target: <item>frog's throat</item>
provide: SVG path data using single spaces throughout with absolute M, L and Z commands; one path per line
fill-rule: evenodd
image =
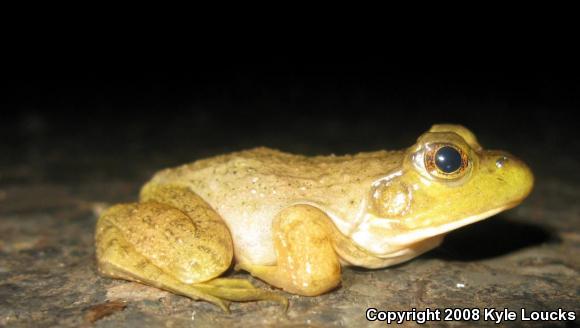
M 409 245 L 425 239 L 444 234 L 451 231 L 487 218 L 505 210 L 515 207 L 520 202 L 512 202 L 497 208 L 492 209 L 482 213 L 444 224 L 439 226 L 424 228 L 407 232 L 403 232 L 394 236 L 389 237 L 389 244 L 394 245 Z

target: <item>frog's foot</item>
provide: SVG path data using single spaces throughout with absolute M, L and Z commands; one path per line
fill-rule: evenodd
M 286 291 L 296 294 L 308 296 L 316 296 L 331 290 L 340 284 L 340 278 L 341 270 L 339 258 L 333 247 L 333 229 L 331 221 L 323 212 L 316 208 L 308 205 L 294 205 L 280 212 L 275 220 L 273 225 L 275 250 L 277 255 L 277 264 L 272 266 L 256 265 L 245 263 L 238 263 L 235 269 L 242 269 L 249 272 L 254 276 Z
M 139 282 L 198 300 L 204 300 L 215 304 L 228 312 L 229 301 L 273 300 L 286 304 L 286 300 L 276 294 L 256 288 L 249 283 L 238 279 L 215 279 L 230 267 L 233 256 L 233 248 L 228 229 L 215 212 L 198 197 L 183 190 L 174 190 L 170 193 L 161 189 L 162 193 L 168 195 L 172 198 L 163 204 L 163 194 L 146 202 L 112 206 L 98 220 L 96 232 L 96 253 L 100 273 L 106 276 Z M 188 208 L 180 208 L 181 203 L 187 203 Z M 187 202 L 179 197 L 188 197 Z
M 230 301 L 235 301 L 239 302 L 246 301 L 251 301 L 268 300 L 277 302 L 284 306 L 284 310 L 286 311 L 288 307 L 288 299 L 281 295 L 265 290 L 257 288 L 248 281 L 243 279 L 231 278 L 218 278 L 213 280 L 206 282 L 193 285 L 196 289 L 214 297 Z

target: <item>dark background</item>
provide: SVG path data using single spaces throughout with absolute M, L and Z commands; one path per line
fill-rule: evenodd
M 298 64 L 280 60 L 259 64 L 236 64 L 208 61 L 198 66 L 151 68 L 144 63 L 125 66 L 121 63 L 94 65 L 59 62 L 33 66 L 22 63 L 11 68 L 2 78 L 0 165 L 24 164 L 28 167 L 26 174 L 10 176 L 20 182 L 31 180 L 77 180 L 109 178 L 142 179 L 159 167 L 178 164 L 221 152 L 263 145 L 306 154 L 353 152 L 407 147 L 433 123 L 447 122 L 464 124 L 475 132 L 485 147 L 506 149 L 523 158 L 545 159 L 551 165 L 565 157 L 578 155 L 577 121 L 572 110 L 579 107 L 580 84 L 574 69 L 564 66 L 540 68 L 529 63 L 510 67 L 493 65 L 470 68 L 404 69 L 396 65 L 372 61 L 347 64 Z

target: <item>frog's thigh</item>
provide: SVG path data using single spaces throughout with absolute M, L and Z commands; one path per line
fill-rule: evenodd
M 284 302 L 278 295 L 257 289 L 247 282 L 237 279 L 213 279 L 222 273 L 230 266 L 233 255 L 233 249 L 228 229 L 215 212 L 204 203 L 192 202 L 187 212 L 170 205 L 154 201 L 146 201 L 142 203 L 114 206 L 104 213 L 97 223 L 96 242 L 99 271 L 105 275 L 140 282 L 164 289 L 196 299 L 201 299 L 215 303 L 225 309 L 228 300 L 239 301 L 269 299 Z M 213 213 L 210 218 L 208 210 Z
M 207 280 L 219 275 L 228 268 L 232 254 L 222 254 L 216 259 L 212 259 L 204 253 L 197 253 L 195 242 L 191 238 L 180 241 L 182 232 L 189 233 L 195 233 L 195 229 L 181 211 L 159 203 L 147 202 L 139 204 L 118 205 L 111 208 L 102 215 L 97 224 L 96 241 L 96 248 L 99 271 L 104 275 L 143 283 L 184 295 L 194 299 L 201 299 L 209 301 L 225 308 L 227 303 L 220 299 L 192 287 L 189 283 Z M 183 230 L 179 231 L 174 228 L 179 226 Z M 195 253 L 201 256 L 196 259 Z
M 308 205 L 294 205 L 280 212 L 273 223 L 274 243 L 277 256 L 277 264 L 273 266 L 258 266 L 241 263 L 239 267 L 248 271 L 253 275 L 273 285 L 292 293 L 309 296 L 319 295 L 336 287 L 340 282 L 341 269 L 339 259 L 333 247 L 333 228 L 331 220 L 323 212 L 316 208 Z
M 179 280 L 186 283 L 193 283 L 208 280 L 218 276 L 228 268 L 232 259 L 232 244 L 226 229 L 204 227 L 194 222 L 183 212 L 169 205 L 156 202 L 139 203 L 113 206 L 101 217 L 97 225 L 97 246 L 103 246 L 99 242 L 104 235 L 110 234 L 131 244 L 131 252 L 140 254 L 161 270 L 170 273 Z M 103 259 L 98 252 L 99 261 Z

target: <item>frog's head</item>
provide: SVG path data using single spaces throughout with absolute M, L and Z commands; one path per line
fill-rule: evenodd
M 450 231 L 486 218 L 517 205 L 529 194 L 533 186 L 533 175 L 525 163 L 508 153 L 500 151 L 482 149 L 473 133 L 464 127 L 457 125 L 442 124 L 433 126 L 430 130 L 419 137 L 417 142 L 404 152 L 404 158 L 399 168 L 374 183 L 368 198 L 367 212 L 353 239 L 375 253 L 384 254 L 400 249 L 408 248 L 419 242 L 435 236 L 441 236 Z

